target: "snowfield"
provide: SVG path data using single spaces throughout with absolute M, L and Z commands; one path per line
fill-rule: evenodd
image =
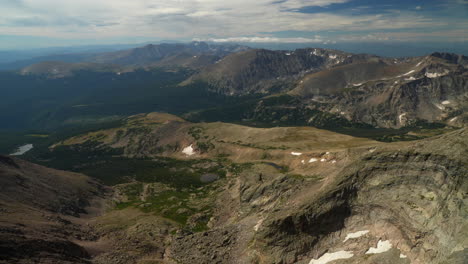
M 308 263 L 311 264 L 325 264 L 335 260 L 343 259 L 347 259 L 352 257 L 355 255 L 350 251 L 337 251 L 339 252 L 330 253 L 326 253 L 316 260 L 317 259 L 313 259 Z
M 182 153 L 186 154 L 187 156 L 191 156 L 195 154 L 194 150 L 192 146 L 193 145 L 191 145 L 187 147 L 182 150 Z

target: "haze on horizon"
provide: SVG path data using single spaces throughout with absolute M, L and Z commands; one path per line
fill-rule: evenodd
M 21 49 L 61 46 L 127 43 L 140 43 L 161 40 L 187 41 L 198 40 L 222 43 L 231 42 L 259 44 L 270 43 L 296 44 L 301 43 L 313 44 L 340 43 L 436 43 L 440 46 L 459 44 L 463 46 L 468 35 L 468 0 L 378 0 L 231 0 L 227 1 L 211 0 L 98 0 L 1 0 L 0 11 L 0 50 Z

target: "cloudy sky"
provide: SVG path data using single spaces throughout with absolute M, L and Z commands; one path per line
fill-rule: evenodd
M 0 49 L 87 44 L 134 43 L 159 40 L 209 40 L 219 42 L 270 42 L 293 43 L 394 42 L 465 42 L 468 35 L 468 0 L 0 0 Z

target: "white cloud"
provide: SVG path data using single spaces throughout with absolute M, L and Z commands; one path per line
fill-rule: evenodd
M 69 38 L 91 38 L 143 36 L 168 39 L 191 39 L 196 38 L 207 39 L 211 38 L 219 42 L 240 39 L 246 42 L 312 42 L 331 41 L 335 39 L 325 40 L 319 37 L 309 38 L 274 38 L 271 33 L 281 31 L 374 31 L 378 32 L 389 29 L 404 29 L 409 27 L 432 28 L 445 24 L 440 21 L 430 19 L 410 13 L 399 12 L 391 15 L 372 15 L 350 16 L 327 13 L 309 14 L 291 11 L 308 6 L 318 6 L 325 7 L 331 4 L 344 3 L 350 0 L 288 0 L 284 1 L 266 0 L 75 0 L 24 0 L 20 1 L 2 0 L 8 2 L 0 4 L 0 33 L 15 35 L 30 35 Z
M 199 41 L 206 41 L 222 43 L 230 42 L 255 43 L 317 43 L 324 42 L 324 40 L 319 36 L 315 36 L 315 38 L 287 38 L 265 37 L 241 37 L 219 38 L 208 38 L 204 39 L 196 38 L 192 40 Z

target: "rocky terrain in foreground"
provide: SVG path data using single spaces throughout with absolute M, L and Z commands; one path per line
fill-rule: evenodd
M 85 175 L 51 169 L 18 159 L 0 155 L 0 263 L 89 263 L 90 253 L 80 246 L 78 240 L 96 239 L 91 230 L 82 224 L 84 218 L 99 214 L 109 190 Z
M 47 263 L 41 254 L 60 256 L 70 263 L 197 263 L 382 263 L 449 264 L 464 263 L 467 256 L 467 208 L 466 204 L 468 153 L 466 128 L 421 140 L 406 142 L 385 143 L 343 135 L 313 128 L 253 128 L 221 123 L 192 124 L 172 115 L 152 114 L 133 116 L 121 127 L 89 133 L 60 142 L 50 148 L 50 155 L 72 164 L 71 169 L 99 177 L 106 173 L 123 181 L 112 186 L 114 192 L 104 213 L 81 217 L 81 225 L 54 219 L 69 219 L 62 215 L 80 213 L 93 197 L 103 192 L 103 188 L 82 175 L 55 171 L 7 157 L 2 158 L 2 180 L 19 175 L 29 180 L 8 180 L 8 185 L 2 184 L 2 205 L 20 204 L 20 207 L 5 207 L 4 233 L 10 242 L 2 244 L 2 252 L 10 252 L 21 245 L 28 233 L 22 230 L 36 225 L 10 217 L 20 210 L 39 212 L 38 219 L 46 226 L 55 225 L 44 238 L 65 241 L 74 235 L 75 239 L 64 243 L 79 253 L 70 256 L 56 251 L 40 254 L 41 249 L 23 259 L 23 264 L 33 257 L 41 263 Z M 25 202 L 24 195 L 13 195 L 7 190 L 20 190 L 31 181 L 37 182 L 41 177 L 36 170 L 73 176 L 74 181 L 49 195 L 39 196 L 33 204 Z M 69 158 L 85 154 L 89 159 L 77 161 Z M 145 164 L 144 171 L 131 169 L 134 164 Z M 59 179 L 55 185 L 41 188 L 47 190 L 62 186 Z M 91 230 L 92 237 L 83 236 L 83 230 Z M 48 208 L 56 203 L 47 201 L 60 201 L 61 206 Z M 21 257 L 2 254 L 12 259 Z M 50 219 L 39 214 L 54 215 Z M 5 234 L 18 234 L 12 238 Z M 21 169 L 29 166 L 35 170 Z

